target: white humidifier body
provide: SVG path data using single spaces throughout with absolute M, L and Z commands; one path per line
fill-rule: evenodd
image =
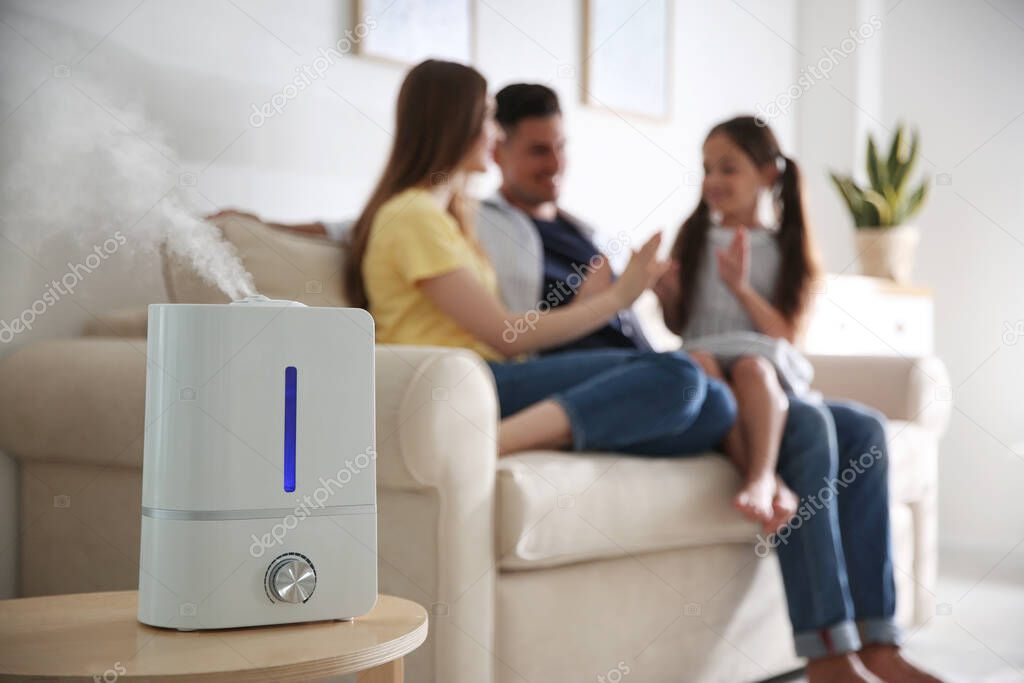
M 138 619 L 148 625 L 186 630 L 239 627 L 352 618 L 369 612 L 377 598 L 377 523 L 375 477 L 374 327 L 372 318 L 362 309 L 317 308 L 256 297 L 227 305 L 158 304 L 149 307 L 148 348 Z

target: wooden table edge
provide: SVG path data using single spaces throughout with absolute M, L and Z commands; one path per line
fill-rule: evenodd
M 134 683 L 182 683 L 189 680 L 204 683 L 239 682 L 284 682 L 317 681 L 325 678 L 356 673 L 358 683 L 402 683 L 404 672 L 404 657 L 422 645 L 429 633 L 429 616 L 423 606 L 406 598 L 383 594 L 381 596 L 412 604 L 420 610 L 424 620 L 412 630 L 380 646 L 367 648 L 342 655 L 304 662 L 256 667 L 197 672 L 178 672 L 169 674 L 149 673 L 134 674 L 127 672 L 116 676 L 117 681 L 130 681 Z M 8 670 L 0 672 L 0 682 L 15 681 L 72 681 L 91 682 L 104 679 L 102 674 L 88 673 L 22 673 Z M 12 600 L 34 600 L 72 596 L 55 595 L 18 598 Z M 221 629 L 211 629 L 207 631 L 195 631 L 191 634 L 216 633 Z M 144 628 L 159 631 L 174 631 L 140 624 Z M 137 591 L 114 591 L 109 594 L 135 593 Z M 287 628 L 288 623 L 266 628 Z M 294 625 L 317 622 L 300 622 Z M 78 595 L 101 595 L 100 593 Z

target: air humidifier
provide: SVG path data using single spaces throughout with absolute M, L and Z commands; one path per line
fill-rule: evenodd
M 353 618 L 370 611 L 377 598 L 377 558 L 374 409 L 374 329 L 372 317 L 362 309 L 309 307 L 293 302 L 252 297 L 225 305 L 158 304 L 149 306 L 138 619 L 148 625 L 185 630 L 226 628 Z

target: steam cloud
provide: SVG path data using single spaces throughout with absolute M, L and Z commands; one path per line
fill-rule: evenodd
M 189 209 L 177 187 L 181 170 L 173 152 L 139 112 L 118 110 L 105 103 L 110 99 L 95 94 L 99 90 L 85 83 L 82 88 L 45 86 L 38 96 L 42 106 L 22 126 L 19 148 L 7 150 L 0 188 L 4 210 L 5 229 L 22 232 L 22 240 L 41 250 L 49 239 L 70 235 L 82 244 L 104 240 L 120 229 L 130 246 L 143 251 L 155 251 L 162 245 L 192 264 L 199 274 L 234 300 L 255 294 L 253 283 L 232 246 L 223 240 L 219 230 Z

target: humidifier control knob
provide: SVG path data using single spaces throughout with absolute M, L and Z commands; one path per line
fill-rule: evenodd
M 276 558 L 271 564 L 266 575 L 266 589 L 272 600 L 293 603 L 304 603 L 312 596 L 316 583 L 316 571 L 309 559 L 297 553 L 290 553 Z

